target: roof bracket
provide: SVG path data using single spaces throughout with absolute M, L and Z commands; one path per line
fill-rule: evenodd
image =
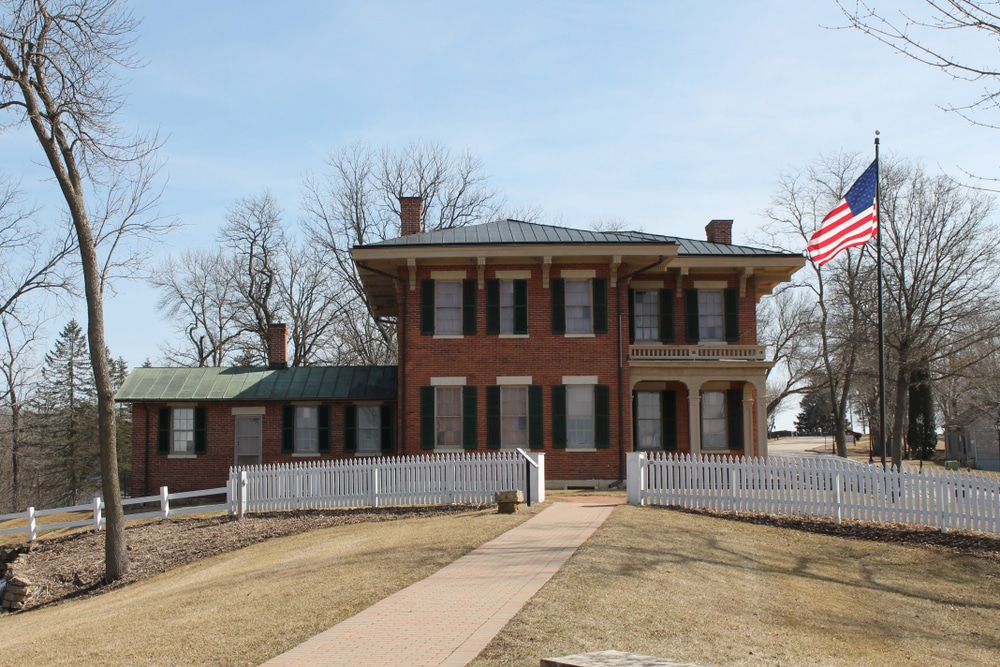
M 748 266 L 743 268 L 740 274 L 739 281 L 739 297 L 743 299 L 746 295 L 746 285 L 748 277 L 753 275 L 754 269 Z
M 675 269 L 676 276 L 675 279 L 675 294 L 676 298 L 681 298 L 683 295 L 683 277 L 688 275 L 688 267 L 679 267 Z
M 485 277 L 486 257 L 477 257 L 478 283 L 478 289 L 482 291 L 485 287 Z
M 620 256 L 613 256 L 609 266 L 610 282 L 610 287 L 617 287 L 618 274 L 618 270 L 622 262 L 622 257 Z
M 416 258 L 407 258 L 407 263 L 409 278 L 409 288 L 412 292 L 416 290 L 417 275 L 416 264 Z
M 548 290 L 549 286 L 549 277 L 552 261 L 552 256 L 543 257 L 542 266 L 543 288 Z

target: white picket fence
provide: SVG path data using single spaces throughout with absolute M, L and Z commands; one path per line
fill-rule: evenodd
M 955 529 L 1000 533 L 1000 483 L 997 478 L 980 471 L 953 471 L 926 467 L 921 471 L 907 467 L 885 471 L 880 467 L 832 457 L 798 458 L 787 457 L 739 458 L 639 452 L 628 454 L 627 490 L 629 503 L 727 511 L 816 516 L 845 519 L 899 523 L 936 527 L 942 530 Z
M 227 486 L 211 489 L 187 492 L 170 493 L 168 487 L 161 487 L 159 495 L 123 499 L 122 504 L 126 511 L 125 518 L 126 522 L 152 518 L 167 519 L 173 516 L 199 512 L 229 511 L 231 504 L 228 499 L 231 489 Z M 28 542 L 35 541 L 40 531 L 91 526 L 94 531 L 100 531 L 106 522 L 103 512 L 105 507 L 102 497 L 96 496 L 91 503 L 73 506 L 38 510 L 31 506 L 24 512 L 0 515 L 0 522 L 25 520 L 24 524 L 10 528 L 0 529 L 0 535 L 7 534 L 26 533 Z M 227 502 L 223 503 L 172 508 L 169 501 L 216 496 L 227 495 Z M 38 518 L 58 514 L 83 514 L 86 518 L 68 521 L 38 524 Z M 158 503 L 160 508 L 150 511 L 129 513 L 127 508 L 141 505 Z
M 531 498 L 536 501 L 544 499 L 544 454 L 529 454 L 537 466 L 527 465 L 524 457 L 515 450 L 477 454 L 456 453 L 395 457 L 372 457 L 291 464 L 278 464 L 232 468 L 229 485 L 236 490 L 233 512 L 241 517 L 247 513 L 278 510 L 449 504 L 456 503 L 492 503 L 497 491 L 519 489 L 526 493 L 526 470 L 530 468 Z

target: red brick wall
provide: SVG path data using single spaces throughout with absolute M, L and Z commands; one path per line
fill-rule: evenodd
M 549 278 L 558 278 L 562 269 L 594 269 L 597 277 L 608 279 L 608 333 L 588 338 L 572 338 L 552 333 L 550 288 L 543 288 L 542 266 L 536 264 L 487 266 L 484 279 L 494 279 L 496 270 L 531 270 L 531 278 L 528 282 L 528 338 L 504 338 L 486 332 L 486 290 L 477 288 L 477 334 L 460 338 L 440 339 L 420 334 L 420 280 L 430 279 L 432 270 L 457 270 L 455 266 L 418 266 L 416 289 L 407 292 L 404 318 L 406 347 L 401 375 L 406 390 L 403 417 L 404 447 L 407 454 L 421 453 L 419 434 L 420 424 L 419 387 L 430 385 L 432 377 L 465 376 L 467 385 L 478 387 L 478 451 L 486 451 L 486 412 L 485 387 L 495 385 L 497 376 L 531 376 L 532 384 L 543 386 L 543 436 L 547 478 L 553 479 L 598 479 L 611 480 L 624 478 L 619 432 L 619 353 L 624 354 L 628 346 L 627 293 L 625 286 L 611 287 L 608 264 L 553 265 Z M 552 448 L 551 387 L 562 384 L 563 375 L 597 376 L 598 383 L 610 388 L 611 448 L 588 452 L 576 452 Z M 622 364 L 622 386 L 625 393 L 623 433 L 625 450 L 629 452 L 631 443 L 629 373 L 628 364 Z M 467 279 L 474 279 L 478 276 L 476 267 L 467 265 Z M 622 348 L 619 348 L 618 314 L 621 320 Z M 402 288 L 410 289 L 407 275 Z
M 353 458 L 356 454 L 343 451 L 343 426 L 344 406 L 350 402 L 325 402 L 330 409 L 330 451 L 316 456 L 295 456 L 281 451 L 282 431 L 282 407 L 288 403 L 266 402 L 243 402 L 209 403 L 203 402 L 195 405 L 207 408 L 207 440 L 206 453 L 192 458 L 173 458 L 168 455 L 157 454 L 157 421 L 159 408 L 167 406 L 162 403 L 135 404 L 133 412 L 132 468 L 132 496 L 155 494 L 161 486 L 167 486 L 173 491 L 179 492 L 219 487 L 225 484 L 235 456 L 235 417 L 231 412 L 234 407 L 265 407 L 265 413 L 262 417 L 262 462 L 268 464 L 313 461 L 325 459 Z

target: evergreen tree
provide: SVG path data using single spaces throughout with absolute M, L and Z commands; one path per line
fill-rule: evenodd
M 921 459 L 928 459 L 932 457 L 937 445 L 937 437 L 934 410 L 933 394 L 930 381 L 930 374 L 927 368 L 911 373 L 908 394 L 908 417 L 907 444 L 912 456 Z
M 39 395 L 39 415 L 42 419 L 40 454 L 45 461 L 45 468 L 48 472 L 46 485 L 54 503 L 79 504 L 101 488 L 97 424 L 96 391 L 85 334 L 76 320 L 71 320 L 60 333 L 52 350 L 45 355 L 42 371 L 42 385 Z
M 824 389 L 812 389 L 804 395 L 800 403 L 801 412 L 797 416 L 795 424 L 799 433 L 816 435 L 825 434 L 833 434 L 835 429 L 835 420 L 829 393 Z

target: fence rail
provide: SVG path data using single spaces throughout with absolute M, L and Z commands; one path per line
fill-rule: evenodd
M 29 542 L 36 541 L 39 532 L 51 530 L 91 526 L 94 531 L 99 531 L 106 522 L 103 512 L 105 506 L 102 498 L 98 496 L 91 503 L 73 506 L 38 510 L 31 506 L 24 512 L 0 515 L 0 522 L 24 520 L 26 525 L 0 529 L 0 535 L 26 533 Z M 189 492 L 170 493 L 168 487 L 161 487 L 160 494 L 135 498 L 123 499 L 122 504 L 124 508 L 140 505 L 158 503 L 160 508 L 154 511 L 125 513 L 125 522 L 154 518 L 167 519 L 173 516 L 198 512 L 229 511 L 231 502 L 172 508 L 169 501 L 196 498 L 229 495 L 229 486 Z M 89 513 L 86 519 L 41 524 L 37 521 L 39 517 L 61 514 L 76 514 Z
M 524 458 L 517 452 L 504 451 L 484 454 L 442 454 L 396 457 L 375 457 L 292 464 L 278 464 L 232 468 L 229 485 L 238 487 L 236 514 L 278 510 L 372 506 L 426 505 L 460 503 L 491 503 L 497 490 L 526 490 L 526 468 Z M 532 480 L 533 498 L 537 500 L 544 487 L 544 477 L 540 481 Z M 541 453 L 532 456 L 541 459 Z
M 953 471 L 931 468 L 918 471 L 905 468 L 886 471 L 879 467 L 836 458 L 738 458 L 650 453 L 631 453 L 629 457 L 627 486 L 630 503 L 674 506 L 725 511 L 820 516 L 833 518 L 891 522 L 936 527 L 942 530 L 955 529 L 1000 533 L 1000 480 L 979 471 Z

